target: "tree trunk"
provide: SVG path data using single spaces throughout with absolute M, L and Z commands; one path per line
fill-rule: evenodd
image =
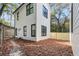
M 3 4 L 0 10 L 0 17 L 1 17 L 4 9 L 6 5 L 7 4 Z
M 54 17 L 57 21 L 58 26 L 57 31 L 61 32 L 61 26 L 59 21 L 59 17 L 58 19 L 55 15 Z
M 59 20 L 60 19 L 57 19 L 58 27 L 58 31 L 61 32 L 61 26 Z

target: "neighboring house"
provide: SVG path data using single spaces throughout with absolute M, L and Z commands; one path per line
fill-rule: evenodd
M 47 3 L 48 4 L 44 3 L 25 3 L 24 5 L 24 3 L 19 6 L 21 7 L 19 7 L 13 12 L 15 20 L 15 25 L 16 31 L 15 29 L 16 33 L 15 31 L 16 34 L 16 37 L 21 38 L 27 40 L 37 41 L 45 39 L 50 38 L 50 5 Z
M 73 3 L 72 5 L 72 10 L 71 8 L 72 12 L 71 16 L 72 15 L 71 19 L 72 25 L 72 29 L 71 27 L 72 32 L 70 33 L 72 33 L 71 40 L 72 47 L 74 55 L 78 55 L 79 57 L 79 3 Z

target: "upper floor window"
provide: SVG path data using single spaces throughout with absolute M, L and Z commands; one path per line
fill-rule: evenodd
M 26 7 L 26 14 L 27 16 L 33 13 L 34 8 L 33 7 L 33 3 L 29 3 Z
M 19 11 L 17 14 L 17 20 L 19 20 Z
M 43 16 L 47 18 L 48 18 L 48 12 L 47 8 L 43 5 Z
M 23 29 L 23 35 L 26 36 L 27 36 L 27 26 L 24 26 Z

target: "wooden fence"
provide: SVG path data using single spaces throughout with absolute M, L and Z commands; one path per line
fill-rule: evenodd
M 69 40 L 70 33 L 69 35 L 69 33 L 65 33 L 57 32 L 52 32 L 50 35 L 51 38 L 59 40 Z

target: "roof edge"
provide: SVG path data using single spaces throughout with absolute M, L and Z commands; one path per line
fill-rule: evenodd
M 13 13 L 13 14 L 22 7 L 25 3 L 22 3 Z

